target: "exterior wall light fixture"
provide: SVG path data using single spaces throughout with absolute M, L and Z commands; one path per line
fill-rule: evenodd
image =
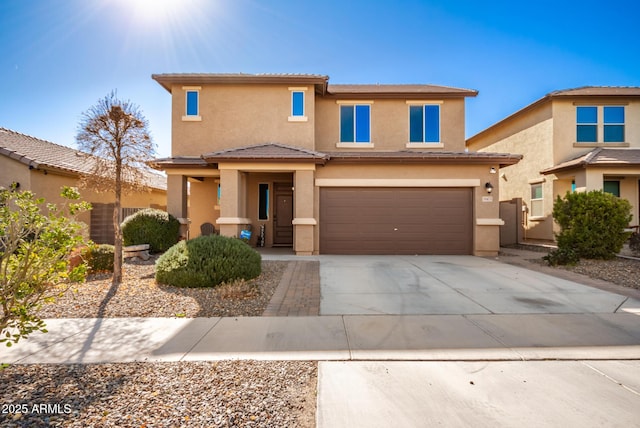
M 493 189 L 493 185 L 489 182 L 488 181 L 485 185 L 485 189 L 489 194 L 492 193 Z
M 497 171 L 495 167 L 491 167 L 490 169 L 490 173 L 493 174 L 497 173 Z

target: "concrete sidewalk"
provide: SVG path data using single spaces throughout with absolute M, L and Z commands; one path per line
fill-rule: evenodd
M 164 318 L 47 319 L 48 334 L 37 333 L 10 348 L 0 347 L 0 363 L 81 363 L 242 359 L 279 360 L 342 360 L 511 361 L 558 359 L 577 360 L 601 359 L 605 360 L 640 359 L 640 317 L 632 312 L 594 314 L 412 315 L 285 317 L 196 318 L 192 319 Z
M 441 362 L 356 361 L 352 362 L 319 362 L 317 428 L 355 428 L 418 427 L 483 428 L 508 427 L 531 428 L 582 427 L 637 427 L 640 420 L 640 361 L 559 361 Z

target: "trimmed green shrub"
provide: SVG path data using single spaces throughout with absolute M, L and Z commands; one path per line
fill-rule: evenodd
M 578 258 L 601 259 L 611 259 L 619 252 L 630 234 L 624 231 L 631 219 L 631 206 L 628 201 L 602 191 L 591 191 L 589 192 L 568 192 L 563 199 L 558 197 L 554 203 L 553 216 L 561 230 L 556 236 L 559 250 L 567 252 L 571 250 L 575 252 Z
M 211 287 L 238 279 L 251 279 L 257 277 L 261 272 L 261 255 L 243 242 L 237 239 L 216 235 L 208 235 L 185 241 L 181 241 L 160 256 L 156 263 L 156 279 L 158 283 L 182 287 Z
M 109 244 L 102 244 L 89 248 L 86 252 L 86 256 L 90 273 L 105 272 L 113 272 L 114 260 L 114 246 Z
M 175 217 L 164 211 L 152 208 L 148 208 L 139 211 L 125 218 L 122 224 L 123 242 L 124 246 L 144 244 L 150 244 L 149 250 L 153 253 L 159 253 L 165 251 L 178 242 L 180 223 Z

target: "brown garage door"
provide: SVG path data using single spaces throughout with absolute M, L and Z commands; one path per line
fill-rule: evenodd
M 320 193 L 320 252 L 324 254 L 472 254 L 472 194 L 470 188 L 321 188 Z

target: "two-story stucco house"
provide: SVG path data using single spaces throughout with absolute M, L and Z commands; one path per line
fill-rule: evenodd
M 632 225 L 637 225 L 639 216 L 640 168 L 640 87 L 583 87 L 552 92 L 468 139 L 467 146 L 470 150 L 485 151 L 504 151 L 523 154 L 523 161 L 503 169 L 500 180 L 501 200 L 506 201 L 521 197 L 524 216 L 522 218 L 523 230 L 519 239 L 554 240 L 553 203 L 557 196 L 563 196 L 569 191 L 603 190 L 630 201 L 633 207 Z
M 474 90 L 428 85 L 331 85 L 323 75 L 161 74 L 152 77 L 172 95 L 172 157 L 157 160 L 152 164 L 168 174 L 168 210 L 177 217 L 191 219 L 191 237 L 199 235 L 201 224 L 212 223 L 222 235 L 237 236 L 250 224 L 252 229 L 251 245 L 291 246 L 297 255 L 326 254 L 496 254 L 499 248 L 498 169 L 520 161 L 517 155 L 489 153 L 468 153 L 465 149 L 465 98 L 477 95 Z

